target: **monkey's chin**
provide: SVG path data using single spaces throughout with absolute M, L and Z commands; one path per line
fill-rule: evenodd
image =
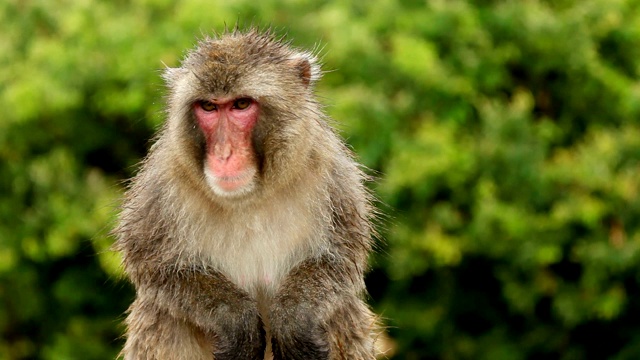
M 248 169 L 236 176 L 222 177 L 214 175 L 211 170 L 206 167 L 204 170 L 206 181 L 209 186 L 215 194 L 221 197 L 234 198 L 241 197 L 250 193 L 255 189 L 255 177 L 257 172 L 255 168 Z

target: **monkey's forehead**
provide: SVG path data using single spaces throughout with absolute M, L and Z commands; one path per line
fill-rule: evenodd
M 278 92 L 278 89 L 284 89 L 303 84 L 298 77 L 298 70 L 292 62 L 287 60 L 259 59 L 252 61 L 245 58 L 235 58 L 232 52 L 215 52 L 205 53 L 184 65 L 185 69 L 195 78 L 190 87 L 206 93 L 218 95 L 248 95 Z
M 296 80 L 295 73 L 287 73 L 279 69 L 271 69 L 264 67 L 256 67 L 248 65 L 222 64 L 215 61 L 192 68 L 184 68 L 176 69 L 175 76 L 170 69 L 166 73 L 165 79 L 173 95 L 187 102 L 204 99 L 246 96 L 257 99 L 273 96 L 283 96 L 282 92 L 288 91 L 292 88 L 300 86 Z

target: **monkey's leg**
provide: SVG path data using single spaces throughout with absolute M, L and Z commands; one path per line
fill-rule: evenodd
M 125 360 L 178 360 L 182 359 L 205 360 L 213 360 L 213 350 L 212 343 L 204 332 L 183 320 L 176 319 L 165 311 L 158 309 L 153 305 L 137 299 L 131 306 L 127 321 L 128 329 L 126 342 L 121 354 Z
M 366 305 L 360 298 L 357 289 L 363 288 L 359 279 L 352 277 L 358 272 L 345 264 L 337 263 L 326 257 L 319 259 L 310 259 L 301 264 L 290 273 L 276 295 L 269 313 L 272 337 L 272 348 L 275 360 L 287 360 L 298 359 L 314 360 L 326 359 L 375 360 L 374 338 L 375 334 L 375 318 Z
M 256 301 L 215 270 L 192 267 L 175 270 L 164 269 L 160 271 L 143 267 L 138 269 L 136 286 L 138 298 L 132 307 L 127 321 L 129 325 L 128 336 L 131 341 L 125 348 L 126 359 L 208 359 L 223 360 L 238 359 L 263 360 L 265 350 L 265 336 Z M 158 354 L 151 346 L 157 346 L 165 352 L 160 357 L 144 356 L 146 354 Z M 143 355 L 128 357 L 129 353 Z M 172 341 L 170 336 L 175 336 L 178 340 Z

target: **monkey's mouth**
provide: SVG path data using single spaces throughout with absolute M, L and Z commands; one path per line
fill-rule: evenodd
M 248 193 L 253 189 L 255 181 L 255 176 L 258 171 L 254 168 L 250 168 L 235 176 L 217 176 L 209 169 L 205 166 L 205 176 L 208 184 L 216 195 L 228 197 L 231 196 L 237 196 Z

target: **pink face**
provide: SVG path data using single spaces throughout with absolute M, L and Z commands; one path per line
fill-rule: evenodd
M 238 98 L 217 98 L 194 103 L 194 113 L 199 125 L 205 136 L 206 142 L 206 157 L 204 169 L 207 181 L 215 193 L 222 196 L 229 196 L 240 195 L 249 191 L 253 188 L 257 171 L 256 160 L 251 141 L 252 130 L 257 121 L 259 113 L 259 104 L 251 98 L 242 97 Z

